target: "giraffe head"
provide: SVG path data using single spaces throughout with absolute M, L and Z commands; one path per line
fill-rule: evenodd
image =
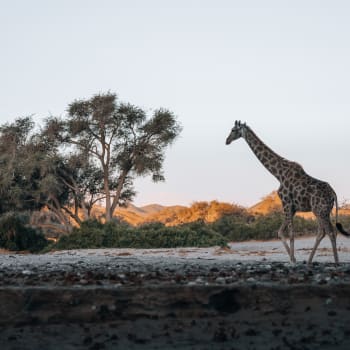
M 246 123 L 241 123 L 241 121 L 237 121 L 236 119 L 234 126 L 231 131 L 229 135 L 226 140 L 226 143 L 228 146 L 231 142 L 236 140 L 244 136 L 244 132 L 246 129 Z

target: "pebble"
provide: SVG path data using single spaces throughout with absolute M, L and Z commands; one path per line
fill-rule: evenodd
M 270 261 L 258 262 L 245 262 L 222 260 L 211 261 L 213 260 L 169 257 L 137 257 L 109 258 L 105 256 L 99 260 L 99 255 L 94 256 L 93 261 L 83 263 L 82 258 L 77 255 L 66 253 L 62 253 L 45 256 L 14 256 L 11 260 L 8 256 L 0 261 L 1 268 L 0 275 L 0 286 L 43 285 L 100 285 L 126 286 L 151 284 L 167 284 L 206 285 L 214 284 L 221 285 L 244 282 L 251 283 L 259 282 L 281 284 L 311 284 L 318 285 L 327 284 L 350 283 L 350 263 L 345 262 L 336 267 L 331 263 L 320 263 L 308 266 L 300 262 L 294 265 L 287 263 Z
M 189 286 L 193 286 L 198 284 L 194 281 L 190 281 L 186 284 Z
M 332 298 L 327 298 L 325 302 L 326 305 L 328 305 L 332 303 L 333 302 Z
M 223 277 L 218 277 L 215 279 L 215 283 L 220 284 L 225 284 L 226 282 L 225 278 Z
M 197 277 L 195 281 L 197 284 L 203 284 L 204 282 L 203 278 L 201 277 Z
M 22 273 L 24 275 L 31 275 L 34 273 L 32 271 L 28 270 L 23 270 Z
M 252 277 L 249 277 L 249 279 L 248 277 L 246 281 L 250 283 L 255 282 L 256 282 L 256 279 Z

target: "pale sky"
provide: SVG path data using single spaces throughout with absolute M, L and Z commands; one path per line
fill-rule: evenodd
M 64 115 L 68 104 L 78 98 L 89 98 L 95 93 L 111 91 L 117 93 L 121 100 L 130 102 L 148 110 L 161 107 L 168 108 L 176 114 L 184 129 L 182 135 L 166 153 L 165 171 L 166 183 L 153 184 L 148 177 L 135 182 L 138 194 L 135 200 L 136 205 L 155 203 L 166 205 L 179 204 L 187 205 L 200 200 L 215 200 L 238 203 L 247 206 L 259 201 L 261 197 L 278 188 L 278 182 L 259 162 L 244 141 L 239 140 L 226 147 L 225 140 L 236 118 L 245 122 L 274 150 L 283 157 L 299 162 L 308 173 L 315 177 L 329 182 L 337 192 L 339 200 L 350 199 L 350 160 L 350 2 L 335 0 L 252 1 L 216 0 L 146 0 L 50 0 L 0 0 L 0 124 L 18 117 L 32 114 L 37 122 L 50 115 Z

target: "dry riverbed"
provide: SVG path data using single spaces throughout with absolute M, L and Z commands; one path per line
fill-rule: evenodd
M 7 349 L 133 349 L 350 349 L 350 241 L 339 237 L 338 248 L 341 265 L 335 267 L 329 241 L 324 239 L 312 266 L 307 266 L 305 262 L 312 247 L 314 238 L 298 239 L 296 244 L 298 264 L 290 265 L 280 241 L 235 243 L 228 249 L 216 247 L 210 248 L 153 249 L 149 250 L 111 249 L 63 251 L 40 255 L 1 253 L 0 258 L 0 349 Z

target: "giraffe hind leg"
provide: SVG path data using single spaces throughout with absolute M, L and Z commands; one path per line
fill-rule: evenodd
M 326 233 L 327 229 L 325 224 L 325 220 L 323 218 L 319 217 L 317 217 L 318 225 L 318 231 L 315 242 L 309 257 L 308 262 L 309 266 L 311 264 L 316 251 L 320 243 L 324 237 Z
M 335 264 L 337 265 L 339 264 L 339 260 L 338 253 L 336 245 L 336 236 L 334 232 L 330 232 L 329 235 L 331 242 L 333 251 L 334 259 Z
M 319 230 L 316 239 L 315 244 L 310 255 L 308 262 L 308 264 L 311 264 L 315 253 L 320 243 L 327 233 L 329 237 L 331 242 L 334 259 L 336 266 L 339 262 L 339 260 L 338 253 L 336 245 L 336 233 L 329 219 L 329 215 L 325 217 L 318 218 Z
M 336 243 L 336 232 L 332 225 L 330 221 L 328 219 L 328 228 L 329 228 L 327 233 L 328 233 L 332 246 L 333 253 L 334 259 L 335 264 L 337 265 L 339 264 L 339 260 L 337 248 Z

